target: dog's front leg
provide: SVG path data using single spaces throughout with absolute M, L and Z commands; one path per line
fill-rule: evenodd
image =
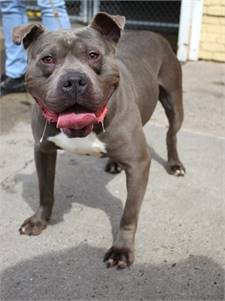
M 146 150 L 146 154 L 142 158 L 142 159 L 135 162 L 134 161 L 125 166 L 125 170 L 127 182 L 127 198 L 123 214 L 121 220 L 120 224 L 120 228 L 113 246 L 109 249 L 105 255 L 104 260 L 108 267 L 116 266 L 118 268 L 125 268 L 133 263 L 134 259 L 134 248 L 135 234 L 137 226 L 139 213 L 144 195 L 148 179 L 150 163 L 150 156 Z
M 51 214 L 52 209 L 54 201 L 54 187 L 55 169 L 57 152 L 55 149 L 50 151 L 45 151 L 41 150 L 40 145 L 36 145 L 34 149 L 35 157 L 35 161 L 38 177 L 39 182 L 40 204 L 38 209 L 34 215 L 24 221 L 19 230 L 20 234 L 33 235 L 39 235 L 46 226 Z

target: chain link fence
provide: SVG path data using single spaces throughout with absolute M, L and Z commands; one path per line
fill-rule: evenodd
M 121 1 L 99 0 L 66 0 L 66 7 L 72 22 L 81 22 L 85 24 L 89 22 L 93 15 L 99 11 L 105 11 L 112 14 L 117 14 L 126 16 L 127 21 L 126 24 L 126 28 L 137 29 L 151 30 L 163 32 L 178 32 L 180 12 L 181 0 L 159 1 Z M 28 15 L 32 16 L 32 12 L 35 12 L 34 16 L 40 17 L 36 3 L 37 2 L 33 0 L 26 1 L 28 10 Z
M 157 31 L 161 31 L 174 32 L 178 31 L 180 11 L 180 1 L 99 1 L 99 10 L 107 11 L 112 14 L 118 14 L 126 16 L 127 20 L 126 25 L 127 28 L 138 29 L 149 29 Z

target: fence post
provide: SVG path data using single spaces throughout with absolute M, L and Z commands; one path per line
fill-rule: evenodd
M 192 60 L 198 60 L 199 48 L 200 39 L 201 29 L 202 20 L 203 8 L 203 0 L 194 0 L 193 4 L 192 15 L 191 27 L 190 40 L 189 59 Z
M 178 47 L 177 56 L 179 60 L 179 61 L 184 62 L 188 59 L 189 45 L 190 30 L 191 24 L 192 2 L 194 0 L 182 0 L 181 4 L 180 21 L 179 25 L 178 42 Z
M 177 56 L 179 60 L 183 62 L 189 60 L 187 59 L 194 60 L 198 60 L 198 54 L 200 38 L 201 28 L 201 24 L 203 8 L 203 0 L 182 0 L 181 6 L 180 21 L 179 31 L 178 38 L 178 47 Z

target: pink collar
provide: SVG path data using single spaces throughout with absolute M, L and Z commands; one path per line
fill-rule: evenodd
M 58 118 L 59 114 L 51 111 L 47 109 L 47 108 L 43 103 L 43 101 L 41 101 L 34 97 L 34 98 L 36 102 L 39 106 L 42 112 L 43 117 L 50 123 L 57 123 Z

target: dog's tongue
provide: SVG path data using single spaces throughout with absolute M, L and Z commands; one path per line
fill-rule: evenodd
M 98 111 L 94 113 L 92 112 L 84 112 L 84 108 L 77 108 L 76 112 L 72 111 L 62 113 L 58 116 L 57 121 L 57 128 L 68 129 L 74 129 L 78 130 L 83 129 L 83 128 L 92 126 L 96 123 L 103 122 L 108 110 L 106 106 L 104 106 Z
M 96 115 L 93 113 L 78 113 L 71 112 L 67 113 L 63 113 L 58 116 L 57 124 L 57 128 L 66 128 L 77 129 L 81 129 L 91 124 L 94 124 L 96 121 Z

